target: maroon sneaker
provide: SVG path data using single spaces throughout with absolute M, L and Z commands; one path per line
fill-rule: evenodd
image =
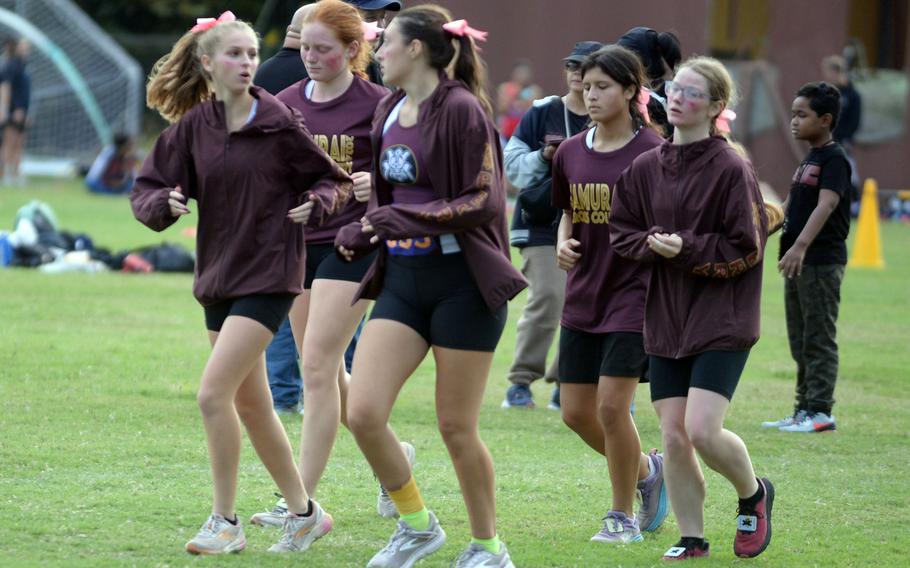
M 669 561 L 686 560 L 694 558 L 709 557 L 709 543 L 706 541 L 699 542 L 700 539 L 696 539 L 689 537 L 682 537 L 679 542 L 668 550 L 661 559 L 665 561 Z
M 754 508 L 750 507 L 739 506 L 737 531 L 734 541 L 734 552 L 738 557 L 749 558 L 757 556 L 765 550 L 770 542 L 772 535 L 771 517 L 774 498 L 774 487 L 768 478 L 761 478 L 757 480 L 764 489 L 764 496 Z

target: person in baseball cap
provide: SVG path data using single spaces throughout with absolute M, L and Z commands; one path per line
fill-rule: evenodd
M 582 41 L 576 43 L 571 53 L 567 57 L 562 60 L 566 63 L 573 62 L 580 66 L 581 62 L 589 55 L 602 48 L 605 45 L 596 41 Z
M 359 10 L 364 21 L 369 22 L 375 22 L 381 27 L 385 27 L 388 23 L 386 12 L 391 11 L 397 12 L 401 10 L 403 6 L 403 2 L 396 0 L 343 0 Z

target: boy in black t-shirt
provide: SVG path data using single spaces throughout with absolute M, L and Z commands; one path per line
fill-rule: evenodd
M 785 432 L 819 432 L 836 430 L 832 409 L 838 366 L 838 350 L 836 340 L 836 322 L 840 300 L 840 288 L 847 259 L 846 242 L 850 220 L 851 169 L 843 148 L 832 137 L 840 109 L 840 93 L 829 82 L 807 83 L 800 88 L 792 105 L 791 130 L 794 138 L 810 143 L 810 152 L 795 172 L 789 195 L 784 205 L 785 215 L 781 238 L 779 270 L 785 278 L 785 306 L 790 349 L 797 366 L 796 404 L 793 415 L 778 421 L 762 423 L 765 428 L 776 427 Z

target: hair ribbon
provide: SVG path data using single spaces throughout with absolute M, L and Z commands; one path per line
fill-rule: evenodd
M 486 41 L 488 32 L 475 29 L 469 26 L 466 20 L 462 19 L 446 23 L 442 26 L 444 30 L 455 36 L 460 37 L 468 36 L 478 41 Z
M 221 23 L 232 22 L 236 20 L 236 16 L 230 11 L 224 11 L 217 19 L 213 18 L 197 18 L 197 23 L 190 30 L 190 32 L 195 33 L 204 32 L 212 28 Z
M 376 22 L 367 22 L 362 22 L 362 27 L 365 41 L 373 41 L 379 38 L 383 31 L 383 28 L 379 26 Z
M 726 134 L 731 132 L 730 122 L 734 121 L 737 116 L 735 112 L 729 109 L 724 109 L 718 116 L 715 121 L 715 126 L 718 131 Z

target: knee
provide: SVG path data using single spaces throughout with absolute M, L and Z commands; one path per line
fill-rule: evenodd
M 305 387 L 308 391 L 312 389 L 317 389 L 332 388 L 330 383 L 337 382 L 338 367 L 341 363 L 340 359 L 334 361 L 334 364 L 325 357 L 320 350 L 308 350 L 303 358 L 302 369 Z
M 346 410 L 347 425 L 354 436 L 361 439 L 382 430 L 387 424 L 387 417 L 384 416 L 374 408 L 367 404 L 351 404 L 349 400 Z
M 449 451 L 453 453 L 458 453 L 470 444 L 476 437 L 477 432 L 476 427 L 466 424 L 461 420 L 439 417 L 438 422 L 438 428 L 442 438 Z
M 227 409 L 230 405 L 229 399 L 215 389 L 201 388 L 197 394 L 197 402 L 203 417 L 208 417 L 213 416 Z
M 703 424 L 695 422 L 686 424 L 686 429 L 687 435 L 693 447 L 700 452 L 709 451 L 716 437 L 717 433 Z
M 664 452 L 669 455 L 684 455 L 692 450 L 692 444 L 688 437 L 684 428 L 681 424 L 670 427 L 664 425 L 662 428 L 662 441 L 664 448 Z
M 238 397 L 239 398 L 235 398 L 234 404 L 237 414 L 244 425 L 249 425 L 255 422 L 255 420 L 260 419 L 268 413 L 272 413 L 272 408 Z
M 588 414 L 588 413 L 578 408 L 571 407 L 564 404 L 561 411 L 563 422 L 571 429 L 576 432 L 585 431 L 587 425 L 592 419 Z
M 598 418 L 605 431 L 608 432 L 616 428 L 621 425 L 626 421 L 631 420 L 630 410 L 628 406 L 618 404 L 616 400 L 603 400 L 598 405 Z

